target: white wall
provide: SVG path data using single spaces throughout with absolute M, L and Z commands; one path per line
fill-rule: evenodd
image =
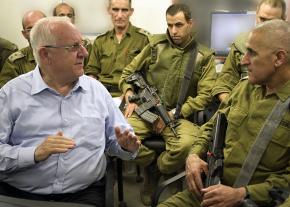
M 21 21 L 23 14 L 27 11 L 33 9 L 38 9 L 43 11 L 47 16 L 51 16 L 53 8 L 56 4 L 62 2 L 61 0 L 0 0 L 0 36 L 13 42 L 21 48 L 27 45 L 27 41 L 22 36 L 21 32 L 22 28 Z M 65 2 L 71 5 L 75 8 L 76 16 L 76 24 L 80 30 L 85 35 L 95 35 L 103 32 L 110 27 L 110 19 L 106 12 L 106 8 L 107 0 L 66 0 Z M 131 20 L 134 25 L 141 27 L 152 33 L 163 33 L 166 29 L 165 12 L 167 8 L 171 3 L 171 0 L 131 0 L 135 11 L 131 19 Z

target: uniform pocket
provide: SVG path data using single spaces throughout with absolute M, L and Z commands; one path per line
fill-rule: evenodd
M 275 131 L 273 136 L 271 140 L 266 149 L 265 153 L 264 153 L 262 161 L 261 160 L 262 165 L 266 167 L 266 169 L 269 169 L 273 171 L 284 171 L 288 165 L 290 154 L 289 152 L 290 142 L 289 138 L 290 132 L 289 128 L 286 128 L 280 125 L 279 125 Z
M 112 69 L 112 67 L 115 61 L 116 61 L 115 59 L 115 55 L 114 55 L 112 50 L 104 50 L 102 54 L 102 56 L 100 60 L 101 64 L 100 69 L 101 67 L 101 74 L 110 74 Z
M 242 108 L 236 107 L 232 107 L 231 106 L 230 111 L 227 117 L 228 122 L 236 126 L 240 126 L 241 124 L 248 115 L 248 113 L 244 110 Z

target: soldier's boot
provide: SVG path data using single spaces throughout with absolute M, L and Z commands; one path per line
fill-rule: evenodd
M 161 175 L 161 174 L 157 167 L 156 162 L 154 162 L 150 164 L 151 165 L 145 167 L 144 170 L 144 178 L 143 185 L 140 191 L 140 196 L 142 203 L 146 206 L 150 206 L 153 193 L 154 193 L 157 188 L 159 179 Z

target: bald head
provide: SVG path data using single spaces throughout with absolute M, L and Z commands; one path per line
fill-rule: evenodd
M 273 20 L 265 22 L 264 22 L 258 25 L 251 33 L 254 34 L 262 35 L 261 39 L 264 43 L 265 47 L 269 47 L 282 49 L 286 51 L 290 51 L 290 23 L 283 20 L 281 20 L 275 19 L 277 20 Z
M 73 7 L 66 3 L 61 3 L 57 5 L 56 6 L 53 10 L 53 16 L 58 16 L 62 17 L 63 16 L 67 16 L 71 20 L 74 25 L 75 21 L 75 12 Z
M 45 17 L 45 15 L 42 11 L 36 10 L 32 10 L 25 13 L 22 19 L 22 24 L 23 28 L 22 33 L 25 39 L 27 39 L 30 44 L 30 31 L 36 23 L 39 20 Z
M 46 17 L 46 16 L 42 11 L 38 10 L 33 10 L 26 12 L 23 16 L 22 21 L 22 25 L 24 30 L 26 26 L 32 22 L 34 22 L 34 23 L 40 19 L 44 17 Z
M 247 67 L 248 71 L 248 79 L 250 83 L 254 84 L 265 85 L 266 87 L 267 93 L 271 93 L 280 87 L 285 83 L 290 80 L 290 60 L 289 56 L 290 46 L 290 24 L 283 20 L 272 20 L 261 23 L 255 28 L 252 31 L 249 35 L 246 45 L 247 47 L 247 51 L 243 57 L 241 63 Z

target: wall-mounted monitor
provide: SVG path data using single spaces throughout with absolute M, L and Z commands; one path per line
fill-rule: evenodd
M 216 54 L 220 56 L 226 56 L 230 49 L 230 47 L 234 39 L 241 33 L 250 31 L 255 25 L 255 12 L 233 12 L 219 11 L 211 12 L 211 38 L 210 45 L 213 50 L 215 50 Z

